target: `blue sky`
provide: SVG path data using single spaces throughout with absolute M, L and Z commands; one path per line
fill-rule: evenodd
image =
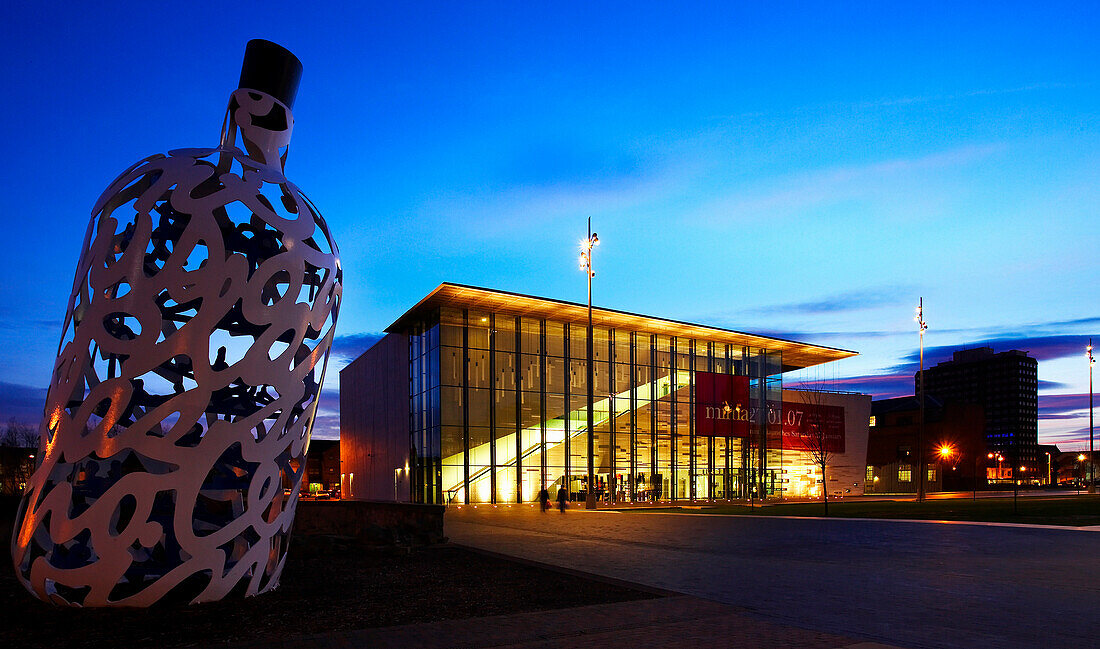
M 117 173 L 151 152 L 214 144 L 247 38 L 269 38 L 296 52 L 305 67 L 287 173 L 326 214 L 342 252 L 346 283 L 337 348 L 345 359 L 443 280 L 583 302 L 586 291 L 575 253 L 589 215 L 600 235 L 595 300 L 603 306 L 745 330 L 776 333 L 862 352 L 858 357 L 790 378 L 821 379 L 890 397 L 911 387 L 917 339 L 912 313 L 919 296 L 925 297 L 929 362 L 945 359 L 953 348 L 982 341 L 1029 350 L 1040 359 L 1040 438 L 1072 449 L 1087 443 L 1085 340 L 1100 331 L 1096 294 L 1100 157 L 1098 9 L 1094 3 L 1011 4 L 796 3 L 777 8 L 757 3 L 422 3 L 111 4 L 109 9 L 13 3 L 0 10 L 5 155 L 0 163 L 1 218 L 10 243 L 0 261 L 0 341 L 9 351 L 0 367 L 0 417 L 32 418 L 40 411 L 90 205 Z M 318 433 L 334 431 L 336 412 L 327 410 Z M 337 386 L 331 371 L 328 405 Z

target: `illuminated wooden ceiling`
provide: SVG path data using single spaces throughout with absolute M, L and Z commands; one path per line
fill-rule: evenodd
M 647 316 L 593 306 L 593 326 L 669 336 L 684 337 L 724 344 L 762 348 L 782 351 L 784 371 L 798 369 L 857 355 L 857 352 L 735 331 L 726 329 Z M 405 331 L 425 313 L 439 307 L 463 308 L 585 325 L 588 321 L 587 305 L 465 285 L 443 283 L 409 310 L 385 330 L 391 333 Z

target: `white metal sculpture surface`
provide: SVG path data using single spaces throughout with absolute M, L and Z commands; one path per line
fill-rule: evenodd
M 38 465 L 21 503 L 11 541 L 17 577 L 36 597 L 59 604 L 79 606 L 147 606 L 164 598 L 194 602 L 217 600 L 231 593 L 257 594 L 276 587 L 284 564 L 309 439 L 341 297 L 341 266 L 325 220 L 282 172 L 293 123 L 290 108 L 301 67 L 292 54 L 267 41 L 250 41 L 240 89 L 233 92 L 218 148 L 176 150 L 142 160 L 115 180 L 95 204 L 77 271 L 46 406 Z

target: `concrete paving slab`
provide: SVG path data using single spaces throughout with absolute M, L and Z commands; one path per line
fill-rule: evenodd
M 458 649 L 489 648 L 512 649 L 547 649 L 565 647 L 572 649 L 606 649 L 610 647 L 657 649 L 677 649 L 689 647 L 726 648 L 825 649 L 898 649 L 884 645 L 869 645 L 851 637 L 791 627 L 749 616 L 731 606 L 687 596 L 661 598 L 503 616 L 448 621 L 293 638 L 279 641 L 237 645 L 236 649 L 388 649 Z
M 543 514 L 521 508 L 511 511 L 448 510 L 445 533 L 458 543 L 730 604 L 759 619 L 896 646 L 1009 649 L 1043 646 L 1096 646 L 1095 620 L 1100 618 L 1100 571 L 1095 534 L 1027 527 L 940 525 L 864 519 L 839 520 L 681 515 L 624 512 L 613 516 L 576 512 Z

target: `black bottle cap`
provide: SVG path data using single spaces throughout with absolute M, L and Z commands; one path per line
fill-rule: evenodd
M 238 88 L 257 90 L 271 95 L 290 108 L 293 107 L 302 71 L 302 64 L 295 55 L 278 44 L 262 39 L 252 39 L 247 44 Z

